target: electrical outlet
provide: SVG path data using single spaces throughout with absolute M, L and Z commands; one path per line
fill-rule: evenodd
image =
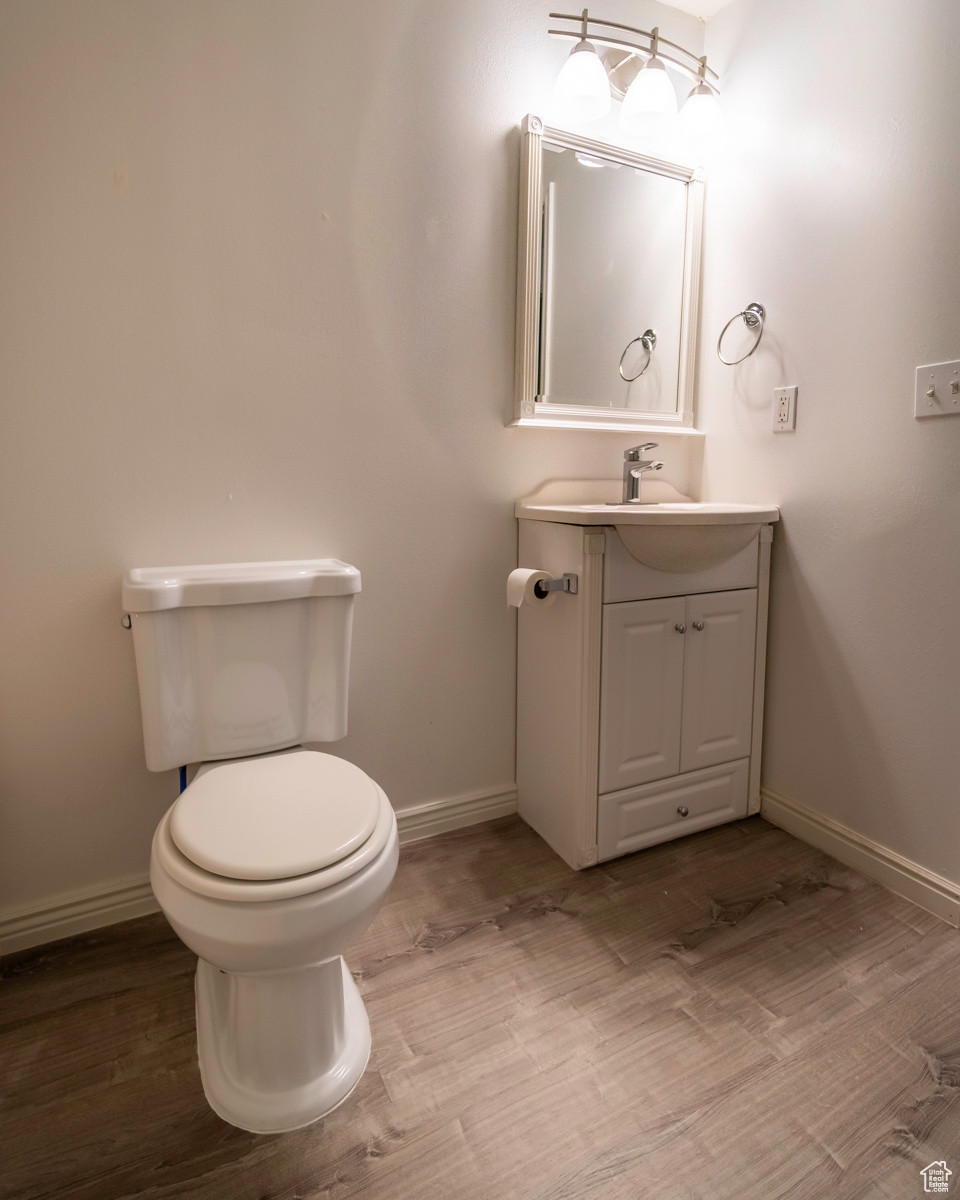
M 915 418 L 922 418 L 960 413 L 960 360 L 916 367 L 915 400 Z
M 774 390 L 773 425 L 773 431 L 777 433 L 796 431 L 796 405 L 798 390 L 797 386 L 778 388 Z

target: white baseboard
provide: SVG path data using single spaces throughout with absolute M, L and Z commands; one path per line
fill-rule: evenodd
M 36 903 L 7 911 L 0 921 L 0 954 L 7 954 L 157 911 L 158 907 L 146 873 L 61 894 Z
M 833 820 L 768 788 L 761 788 L 761 815 L 773 824 L 821 850 L 956 927 L 960 926 L 960 886 Z
M 517 789 L 514 783 L 426 803 L 397 813 L 400 842 L 404 844 L 437 835 L 444 832 L 516 813 L 517 809 Z
M 81 889 L 15 909 L 8 909 L 0 921 L 0 954 L 8 954 L 158 911 L 147 873 Z M 427 838 L 443 832 L 515 813 L 517 809 L 517 793 L 515 784 L 511 784 L 426 803 L 397 813 L 400 844 Z

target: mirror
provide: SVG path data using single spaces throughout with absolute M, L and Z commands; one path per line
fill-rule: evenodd
M 683 182 L 556 145 L 544 139 L 542 171 L 543 217 L 539 343 L 538 398 L 545 402 L 676 413 L 677 409 L 686 194 Z
M 522 140 L 520 233 L 518 291 L 516 424 L 628 429 L 692 426 L 692 396 L 702 214 L 703 173 L 544 126 L 537 117 L 526 118 Z

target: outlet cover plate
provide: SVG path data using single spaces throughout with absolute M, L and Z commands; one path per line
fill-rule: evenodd
M 772 430 L 777 433 L 792 432 L 796 430 L 796 406 L 798 390 L 797 386 L 774 388 L 773 421 Z
M 919 419 L 960 413 L 960 360 L 916 367 L 915 404 L 915 418 Z

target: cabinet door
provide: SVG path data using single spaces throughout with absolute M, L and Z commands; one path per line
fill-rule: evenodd
M 686 772 L 747 757 L 750 752 L 753 698 L 757 595 L 756 588 L 692 596 L 686 598 L 686 627 L 683 678 L 683 711 L 680 770 Z
M 602 651 L 599 790 L 602 794 L 675 775 L 680 769 L 681 700 L 683 681 L 684 636 L 675 627 L 684 625 L 685 599 L 680 597 L 604 605 Z

